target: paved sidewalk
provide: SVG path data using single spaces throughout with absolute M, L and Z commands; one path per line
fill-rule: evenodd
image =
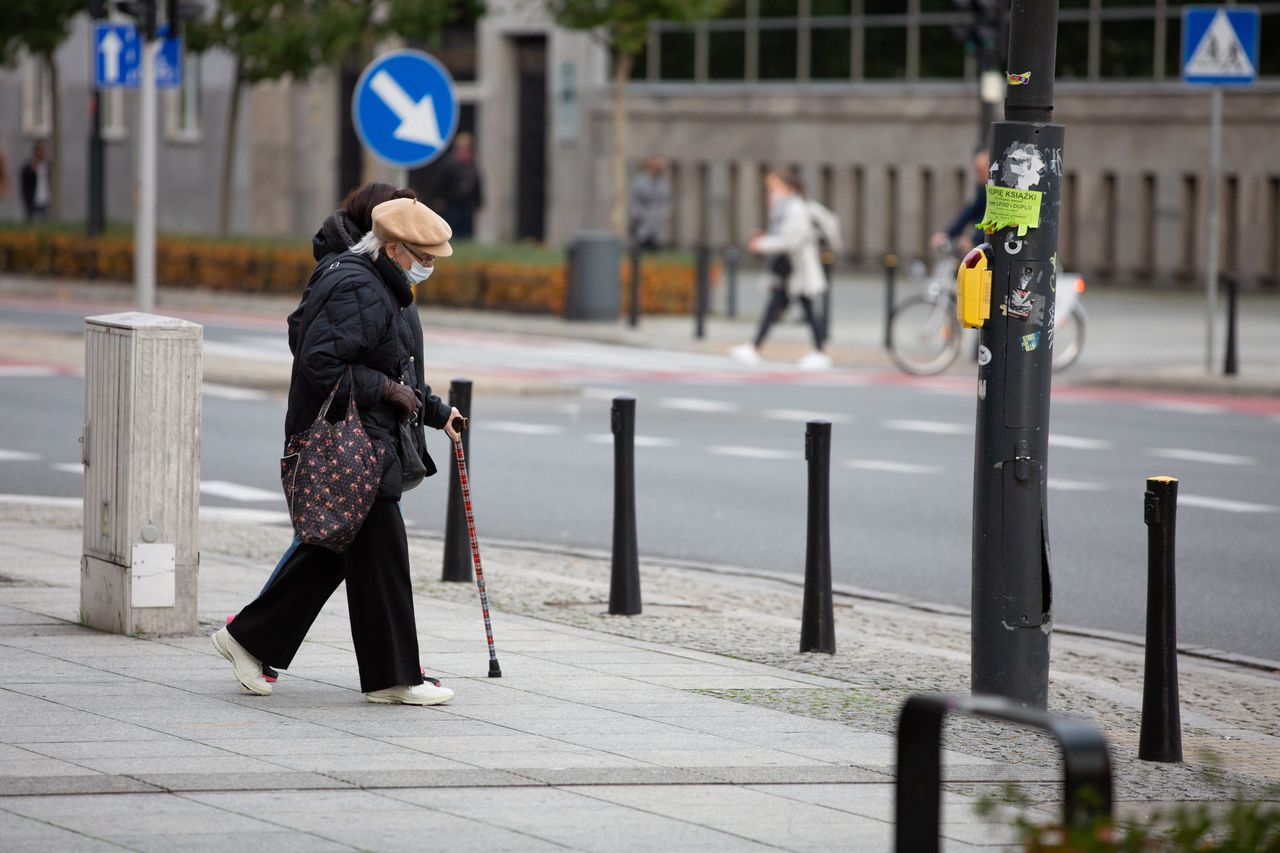
M 285 527 L 203 524 L 198 637 L 137 638 L 103 634 L 77 626 L 79 512 L 9 506 L 0 517 L 0 846 L 7 850 L 417 850 L 443 845 L 455 850 L 885 850 L 891 848 L 893 713 L 908 690 L 962 689 L 966 660 L 963 618 L 841 597 L 838 656 L 794 654 L 798 591 L 772 582 L 645 565 L 646 615 L 629 619 L 602 615 L 608 563 L 588 556 L 484 545 L 503 679 L 487 680 L 483 633 L 473 588 L 438 582 L 439 541 L 413 539 L 417 620 L 425 662 L 458 693 L 451 705 L 426 709 L 368 705 L 359 693 L 343 595 L 335 595 L 271 698 L 244 694 L 205 636 L 254 594 L 290 533 Z M 1184 709 L 1189 767 L 1146 765 L 1132 760 L 1135 650 L 1092 640 L 1055 639 L 1054 707 L 1101 720 L 1116 750 L 1118 796 L 1132 815 L 1166 799 L 1222 800 L 1280 778 L 1276 674 L 1184 659 Z M 960 724 L 948 727 L 945 833 L 949 851 L 999 846 L 1010 834 L 973 814 L 974 798 L 1008 779 L 1026 784 L 1048 817 L 1058 796 L 1052 746 L 1025 735 Z M 1202 745 L 1218 745 L 1227 776 L 1211 781 L 1195 771 Z

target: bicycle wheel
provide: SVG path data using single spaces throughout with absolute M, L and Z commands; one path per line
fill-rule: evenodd
M 1066 321 L 1056 327 L 1053 345 L 1052 368 L 1055 372 L 1064 370 L 1072 365 L 1080 356 L 1084 343 L 1087 317 L 1082 305 L 1078 301 L 1072 305 Z
M 915 375 L 929 375 L 940 373 L 953 363 L 959 352 L 961 328 L 955 314 L 955 305 L 950 299 L 926 295 L 916 295 L 902 302 L 891 315 L 889 327 L 889 354 L 894 363 L 904 372 Z

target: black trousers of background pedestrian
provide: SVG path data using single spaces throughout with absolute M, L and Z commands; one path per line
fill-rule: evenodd
M 278 669 L 287 669 L 317 616 L 338 585 L 345 580 L 352 634 L 363 693 L 400 685 L 422 684 L 406 535 L 402 516 L 397 501 L 377 500 L 350 548 L 340 555 L 317 545 L 301 544 L 293 551 L 274 582 L 236 616 L 227 629 L 247 651 L 262 662 Z
M 772 287 L 768 301 L 753 345 L 759 350 L 772 327 L 785 313 L 790 304 L 790 299 L 784 283 Z M 815 350 L 822 350 L 824 345 L 822 326 L 817 317 L 812 300 L 809 296 L 797 297 L 813 334 Z

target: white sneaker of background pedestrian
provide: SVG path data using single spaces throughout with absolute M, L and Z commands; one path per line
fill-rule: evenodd
M 731 348 L 729 353 L 730 358 L 740 363 L 748 365 L 757 365 L 761 363 L 761 359 L 755 347 L 749 343 L 744 343 Z
M 221 655 L 233 664 L 236 677 L 246 690 L 259 695 L 271 695 L 273 686 L 263 677 L 261 662 L 255 658 L 231 636 L 225 627 L 212 634 L 211 640 L 214 647 Z
M 416 685 L 402 685 L 366 693 L 365 697 L 368 702 L 386 704 L 403 704 L 429 706 L 445 703 L 454 698 L 454 692 L 447 688 L 427 683 Z
M 830 369 L 833 363 L 830 357 L 826 354 L 820 351 L 815 350 L 802 358 L 798 363 L 798 367 L 802 370 L 810 370 L 817 371 Z

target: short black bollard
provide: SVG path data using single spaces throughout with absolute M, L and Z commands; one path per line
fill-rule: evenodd
M 610 615 L 637 615 L 641 613 L 641 601 L 635 505 L 635 475 L 634 452 L 636 400 L 632 397 L 615 397 L 611 412 L 611 427 L 614 438 L 615 457 L 613 543 L 609 611 Z
M 1237 276 L 1231 275 L 1226 278 L 1227 310 L 1226 348 L 1224 368 L 1224 375 L 1233 376 L 1238 374 L 1237 331 L 1237 319 L 1239 288 L 1239 281 Z
M 739 257 L 739 251 L 737 246 L 731 245 L 724 248 L 724 255 L 727 297 L 727 316 L 733 320 L 737 315 L 737 280 Z
M 885 278 L 885 303 L 883 347 L 888 350 L 891 346 L 890 331 L 891 321 L 895 306 L 895 283 L 898 260 L 895 254 L 886 254 L 884 258 Z
M 1177 665 L 1175 575 L 1175 532 L 1178 480 L 1172 477 L 1148 477 L 1144 503 L 1144 517 L 1148 530 L 1148 583 L 1144 685 L 1139 754 L 1141 760 L 1157 762 L 1182 762 L 1182 753 Z
M 630 292 L 629 326 L 633 328 L 638 326 L 640 307 L 641 275 L 641 249 L 639 245 L 632 245 L 630 255 L 630 271 L 631 275 Z
M 701 340 L 705 338 L 705 321 L 708 308 L 709 292 L 710 251 L 704 244 L 696 249 L 696 305 L 695 338 Z
M 448 582 L 473 582 L 472 556 L 460 480 L 456 465 L 450 465 L 450 475 L 443 556 L 442 580 Z M 454 378 L 451 383 L 448 398 L 450 405 L 457 408 L 464 418 L 471 418 L 472 381 L 464 378 Z M 470 430 L 463 430 L 461 438 L 469 472 L 472 461 L 469 444 Z
M 808 498 L 806 559 L 800 647 L 801 653 L 814 651 L 834 654 L 836 650 L 831 569 L 829 498 L 831 436 L 831 422 L 823 420 L 812 420 L 807 423 L 805 441 L 805 455 L 808 465 Z

